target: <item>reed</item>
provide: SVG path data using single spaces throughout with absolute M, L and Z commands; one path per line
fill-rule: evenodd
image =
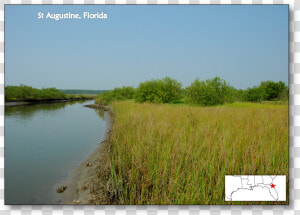
M 114 115 L 114 121 L 111 131 L 111 148 L 109 157 L 111 168 L 110 180 L 114 194 L 118 204 L 233 204 L 225 201 L 224 195 L 225 183 L 225 175 L 261 175 L 270 174 L 275 175 L 280 174 L 288 176 L 288 104 L 265 104 L 235 103 L 228 105 L 209 107 L 204 107 L 181 105 L 138 103 L 130 101 L 119 101 L 110 104 Z

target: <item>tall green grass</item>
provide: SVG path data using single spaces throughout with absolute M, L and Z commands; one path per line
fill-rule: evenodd
M 111 132 L 111 148 L 109 157 L 111 166 L 110 182 L 114 196 L 118 204 L 231 204 L 224 199 L 225 175 L 279 174 L 288 175 L 288 105 L 257 104 L 253 105 L 240 103 L 222 106 L 208 107 L 203 107 L 161 104 L 138 103 L 126 101 L 113 102 L 111 106 L 114 114 L 114 121 Z

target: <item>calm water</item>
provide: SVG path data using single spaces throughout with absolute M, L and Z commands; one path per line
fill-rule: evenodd
M 82 162 L 98 145 L 100 141 L 104 138 L 107 126 L 108 116 L 100 111 L 84 107 L 85 104 L 94 103 L 92 101 L 81 103 L 59 103 L 21 106 L 5 107 L 5 204 L 55 204 L 59 203 L 58 196 L 56 192 L 57 184 L 65 178 L 69 172 Z

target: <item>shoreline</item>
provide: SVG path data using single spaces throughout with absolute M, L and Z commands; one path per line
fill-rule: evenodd
M 63 102 L 81 101 L 94 100 L 94 98 L 78 98 L 76 99 L 54 99 L 36 100 L 28 100 L 10 101 L 5 101 L 5 106 L 16 106 L 27 105 L 44 104 L 58 103 Z
M 91 105 L 85 105 L 85 107 L 102 110 L 108 114 L 108 120 L 106 132 L 105 137 L 88 157 L 82 162 L 74 169 L 70 171 L 63 183 L 59 185 L 59 187 L 63 185 L 68 187 L 63 193 L 60 193 L 61 204 L 67 204 L 71 205 L 78 204 L 85 204 L 83 205 L 92 204 L 103 205 L 112 203 L 109 199 L 107 189 L 108 178 L 110 171 L 110 166 L 106 156 L 110 149 L 110 134 L 113 120 L 113 116 L 112 112 L 109 107 L 101 105 L 93 104 Z

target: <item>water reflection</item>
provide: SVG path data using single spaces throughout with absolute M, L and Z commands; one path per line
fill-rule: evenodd
M 100 117 L 104 119 L 104 111 L 99 109 L 95 109 L 96 112 L 99 116 Z
M 80 102 L 56 103 L 32 105 L 8 107 L 5 108 L 5 204 L 57 204 L 56 194 L 53 186 L 64 177 L 66 176 L 69 171 L 81 163 L 98 145 L 101 140 L 104 139 L 106 128 L 105 113 L 98 110 L 91 109 L 83 106 L 86 104 L 92 103 L 92 101 Z

